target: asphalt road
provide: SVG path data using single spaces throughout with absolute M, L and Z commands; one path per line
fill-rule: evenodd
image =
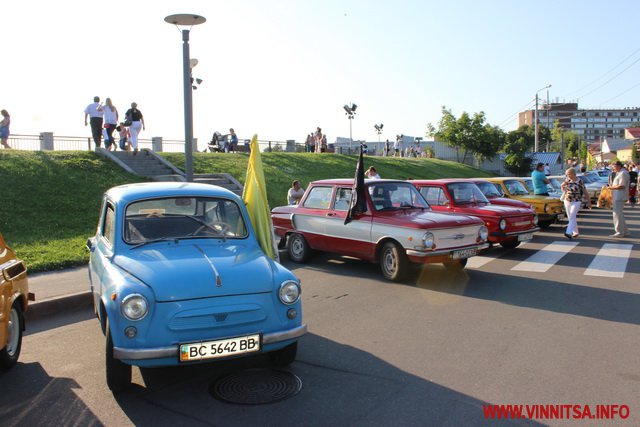
M 0 377 L 4 396 L 0 408 L 0 419 L 4 425 L 191 425 L 403 425 L 488 425 L 482 409 L 485 404 L 613 404 L 628 405 L 631 414 L 627 420 L 520 420 L 512 424 L 589 425 L 640 425 L 640 254 L 638 237 L 616 240 L 605 238 L 610 232 L 610 213 L 592 210 L 581 217 L 581 239 L 567 242 L 558 226 L 537 236 L 534 241 L 514 250 L 492 249 L 463 272 L 449 272 L 439 265 L 424 267 L 403 285 L 383 281 L 376 267 L 358 260 L 322 254 L 303 266 L 282 261 L 302 279 L 304 316 L 310 332 L 300 340 L 298 359 L 290 368 L 303 382 L 302 391 L 289 399 L 268 405 L 242 406 L 220 402 L 209 395 L 208 388 L 221 375 L 255 366 L 270 367 L 263 356 L 233 362 L 166 369 L 134 370 L 134 388 L 114 398 L 105 385 L 103 357 L 104 339 L 90 309 L 30 323 L 19 365 Z M 640 210 L 628 212 L 632 234 L 640 237 Z

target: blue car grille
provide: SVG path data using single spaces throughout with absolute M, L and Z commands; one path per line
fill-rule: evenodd
M 251 304 L 249 305 L 203 308 L 192 310 L 186 310 L 176 313 L 171 319 L 168 324 L 169 329 L 175 331 L 180 331 L 235 326 L 261 322 L 267 318 L 265 311 L 261 305 Z

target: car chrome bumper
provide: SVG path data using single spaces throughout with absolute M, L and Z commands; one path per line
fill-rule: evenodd
M 481 244 L 468 246 L 455 248 L 451 248 L 439 250 L 431 251 L 422 251 L 407 249 L 405 253 L 409 256 L 418 257 L 433 257 L 438 256 L 447 255 L 459 250 L 473 249 L 475 248 L 479 251 L 485 249 L 489 247 L 489 243 L 483 243 Z
M 138 360 L 157 359 L 173 357 L 178 357 L 179 351 L 178 345 L 173 346 L 152 348 L 140 349 L 130 349 L 118 347 L 113 348 L 114 358 L 122 360 Z M 301 337 L 307 332 L 307 325 L 305 324 L 289 330 L 276 332 L 263 335 L 262 342 L 263 345 L 272 344 Z
M 492 232 L 491 231 L 490 236 L 495 237 L 512 237 L 524 234 L 532 233 L 535 232 L 540 231 L 540 227 L 538 227 L 530 229 L 506 233 L 502 232 Z

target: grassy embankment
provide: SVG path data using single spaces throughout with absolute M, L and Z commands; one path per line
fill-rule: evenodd
M 329 154 L 294 153 L 263 153 L 262 158 L 270 207 L 286 204 L 286 195 L 293 179 L 299 179 L 305 189 L 309 182 L 321 179 L 338 178 L 354 178 L 357 156 Z M 365 167 L 374 166 L 383 179 L 433 179 L 451 177 L 483 177 L 492 175 L 462 164 L 434 159 L 392 158 L 364 156 Z M 194 153 L 194 173 L 229 173 L 244 184 L 249 154 Z M 180 169 L 184 171 L 184 155 L 177 153 L 163 153 L 164 157 Z
M 1 151 L 0 156 L 0 229 L 9 244 L 28 265 L 31 272 L 59 269 L 82 264 L 88 261 L 88 253 L 84 246 L 87 238 L 95 232 L 102 195 L 106 189 L 123 183 L 145 181 L 140 177 L 126 173 L 115 165 L 87 152 L 33 152 Z M 285 203 L 286 192 L 293 179 L 300 179 L 305 187 L 312 180 L 341 177 L 350 178 L 355 172 L 356 157 L 330 154 L 301 154 L 267 153 L 262 156 L 271 208 Z M 483 172 L 456 163 L 426 159 L 401 159 L 365 157 L 365 167 L 374 165 L 382 177 L 399 179 L 486 176 Z M 194 172 L 199 173 L 229 173 L 244 183 L 248 154 L 194 153 Z M 166 153 L 163 155 L 180 169 L 184 169 L 184 155 L 177 153 Z

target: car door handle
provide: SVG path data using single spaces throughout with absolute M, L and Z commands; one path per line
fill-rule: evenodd
M 331 217 L 336 215 L 336 213 L 330 212 L 326 214 L 326 216 Z

